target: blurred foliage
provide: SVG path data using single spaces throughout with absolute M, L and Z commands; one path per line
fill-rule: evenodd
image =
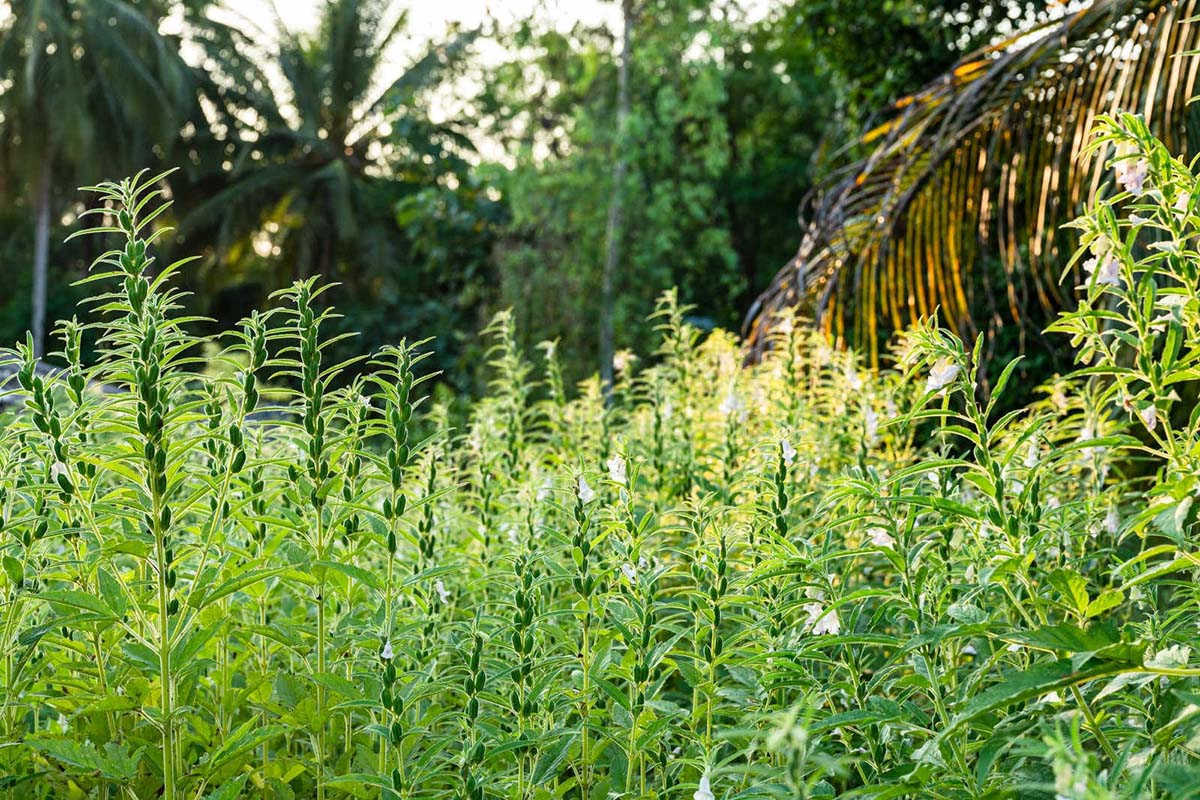
M 456 390 L 477 391 L 482 355 L 477 333 L 495 310 L 512 305 L 529 340 L 556 339 L 568 383 L 595 371 L 600 268 L 616 135 L 615 31 L 602 27 L 555 28 L 541 9 L 512 25 L 450 30 L 429 45 L 413 47 L 404 2 L 337 0 L 324 6 L 317 29 L 298 32 L 283 19 L 247 20 L 233 3 L 126 0 L 0 2 L 0 248 L 15 277 L 0 303 L 0 341 L 14 341 L 28 325 L 37 170 L 52 165 L 49 318 L 70 312 L 76 293 L 66 288 L 95 254 L 61 242 L 80 207 L 76 186 L 145 166 L 179 168 L 169 181 L 175 207 L 163 221 L 178 227 L 166 250 L 202 254 L 182 275 L 194 312 L 214 319 L 213 331 L 232 324 L 294 278 L 318 274 L 341 285 L 330 295 L 360 338 L 339 342 L 337 355 L 345 358 L 399 338 L 436 337 L 432 364 Z M 881 103 L 913 90 L 976 42 L 1000 30 L 992 21 L 1027 14 L 1023 4 L 929 0 L 794 0 L 751 18 L 735 0 L 642 0 L 635 9 L 623 256 L 617 278 L 617 347 L 645 347 L 653 297 L 676 284 L 683 300 L 702 310 L 696 325 L 736 327 L 750 302 L 796 249 L 798 206 L 808 190 Z

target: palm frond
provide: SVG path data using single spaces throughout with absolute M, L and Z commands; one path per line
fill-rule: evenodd
M 862 348 L 878 360 L 880 341 L 935 311 L 964 337 L 984 332 L 990 345 L 1015 329 L 1023 336 L 1067 301 L 1058 276 L 1074 246 L 1071 232 L 1061 229 L 1094 197 L 1112 190 L 1103 160 L 1083 153 L 1092 123 L 1100 113 L 1139 112 L 1174 152 L 1187 153 L 1188 108 L 1200 66 L 1197 0 L 1097 0 L 964 58 L 954 69 L 915 95 L 896 102 L 894 117 L 862 138 L 872 149 L 866 158 L 832 175 L 812 196 L 799 250 L 749 311 L 745 329 L 752 359 L 769 347 L 768 331 L 784 309 L 797 309 L 839 340 Z

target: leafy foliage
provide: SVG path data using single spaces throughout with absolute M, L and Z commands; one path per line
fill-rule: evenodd
M 278 293 L 279 305 L 220 337 L 209 369 L 170 283 L 181 265 L 155 266 L 153 218 L 163 212 L 161 178 L 100 185 L 97 234 L 117 239 L 90 277 L 96 322 L 61 324 L 61 372 L 37 371 L 28 345 L 18 349 L 20 410 L 0 424 L 1 788 L 19 797 L 623 797 L 1181 797 L 1197 790 L 1198 668 L 1195 662 L 1199 414 L 1177 395 L 1196 375 L 1200 330 L 1198 180 L 1132 117 L 1107 122 L 1094 147 L 1119 146 L 1121 175 L 1140 174 L 1148 191 L 1101 204 L 1079 223 L 1092 257 L 1080 309 L 1056 323 L 1075 342 L 1083 367 L 1025 410 L 998 411 L 1016 364 L 1006 364 L 986 402 L 977 390 L 982 354 L 927 320 L 906 335 L 895 372 L 873 373 L 817 332 L 783 319 L 764 363 L 742 370 L 737 340 L 717 330 L 702 340 L 673 293 L 663 295 L 653 320 L 661 344 L 644 369 L 625 362 L 607 405 L 594 378 L 568 400 L 553 346 L 539 365 L 524 360 L 509 312 L 490 325 L 492 385 L 459 432 L 447 427 L 447 407 L 423 398 L 420 342 L 379 350 L 362 378 L 335 389 L 346 364 L 329 360 L 331 314 L 312 279 Z M 100 362 L 81 365 L 79 337 L 89 327 L 99 336 Z M 1159 466 L 1146 478 L 1128 470 L 1140 458 Z

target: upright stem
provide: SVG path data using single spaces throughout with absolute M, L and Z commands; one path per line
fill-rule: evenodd
M 162 526 L 159 522 L 161 518 L 161 500 L 156 490 L 153 495 L 153 504 L 157 568 L 159 658 L 161 689 L 161 710 L 163 730 L 163 752 L 162 759 L 164 786 L 162 800 L 175 800 L 175 746 L 173 732 L 173 688 L 170 667 L 169 604 L 167 577 L 168 570 Z
M 316 689 L 317 741 L 317 800 L 324 800 L 325 796 L 324 782 L 325 756 L 325 691 L 322 683 L 318 681 Z M 323 675 L 326 671 L 325 591 L 325 582 L 323 570 L 318 581 L 317 608 L 317 672 Z M 318 559 L 324 558 L 322 514 L 319 505 L 317 511 L 317 526 L 316 535 Z
M 589 635 L 590 619 L 590 607 L 585 613 L 582 629 L 582 649 L 581 653 L 582 675 L 581 728 L 581 757 L 582 765 L 580 777 L 582 791 L 581 796 L 582 800 L 586 800 L 589 794 L 590 785 L 590 753 L 588 727 L 590 712 L 590 679 L 589 675 L 590 649 Z

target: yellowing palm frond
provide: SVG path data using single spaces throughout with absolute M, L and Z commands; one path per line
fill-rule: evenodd
M 1142 113 L 1152 129 L 1174 152 L 1188 152 L 1186 117 L 1200 67 L 1200 20 L 1195 19 L 1199 0 L 1095 0 L 1088 5 L 970 55 L 940 79 L 897 105 L 894 119 L 864 137 L 875 148 L 866 158 L 835 173 L 815 192 L 799 250 L 750 310 L 745 327 L 752 357 L 768 346 L 767 330 L 783 309 L 797 308 L 837 338 L 877 356 L 880 340 L 939 308 L 942 319 L 966 337 L 983 330 L 993 337 L 1007 325 L 1025 326 L 1062 307 L 1067 297 L 1057 277 L 1075 243 L 1063 226 L 1094 197 L 1111 189 L 1104 162 L 1084 153 L 1089 131 L 1098 114 Z

